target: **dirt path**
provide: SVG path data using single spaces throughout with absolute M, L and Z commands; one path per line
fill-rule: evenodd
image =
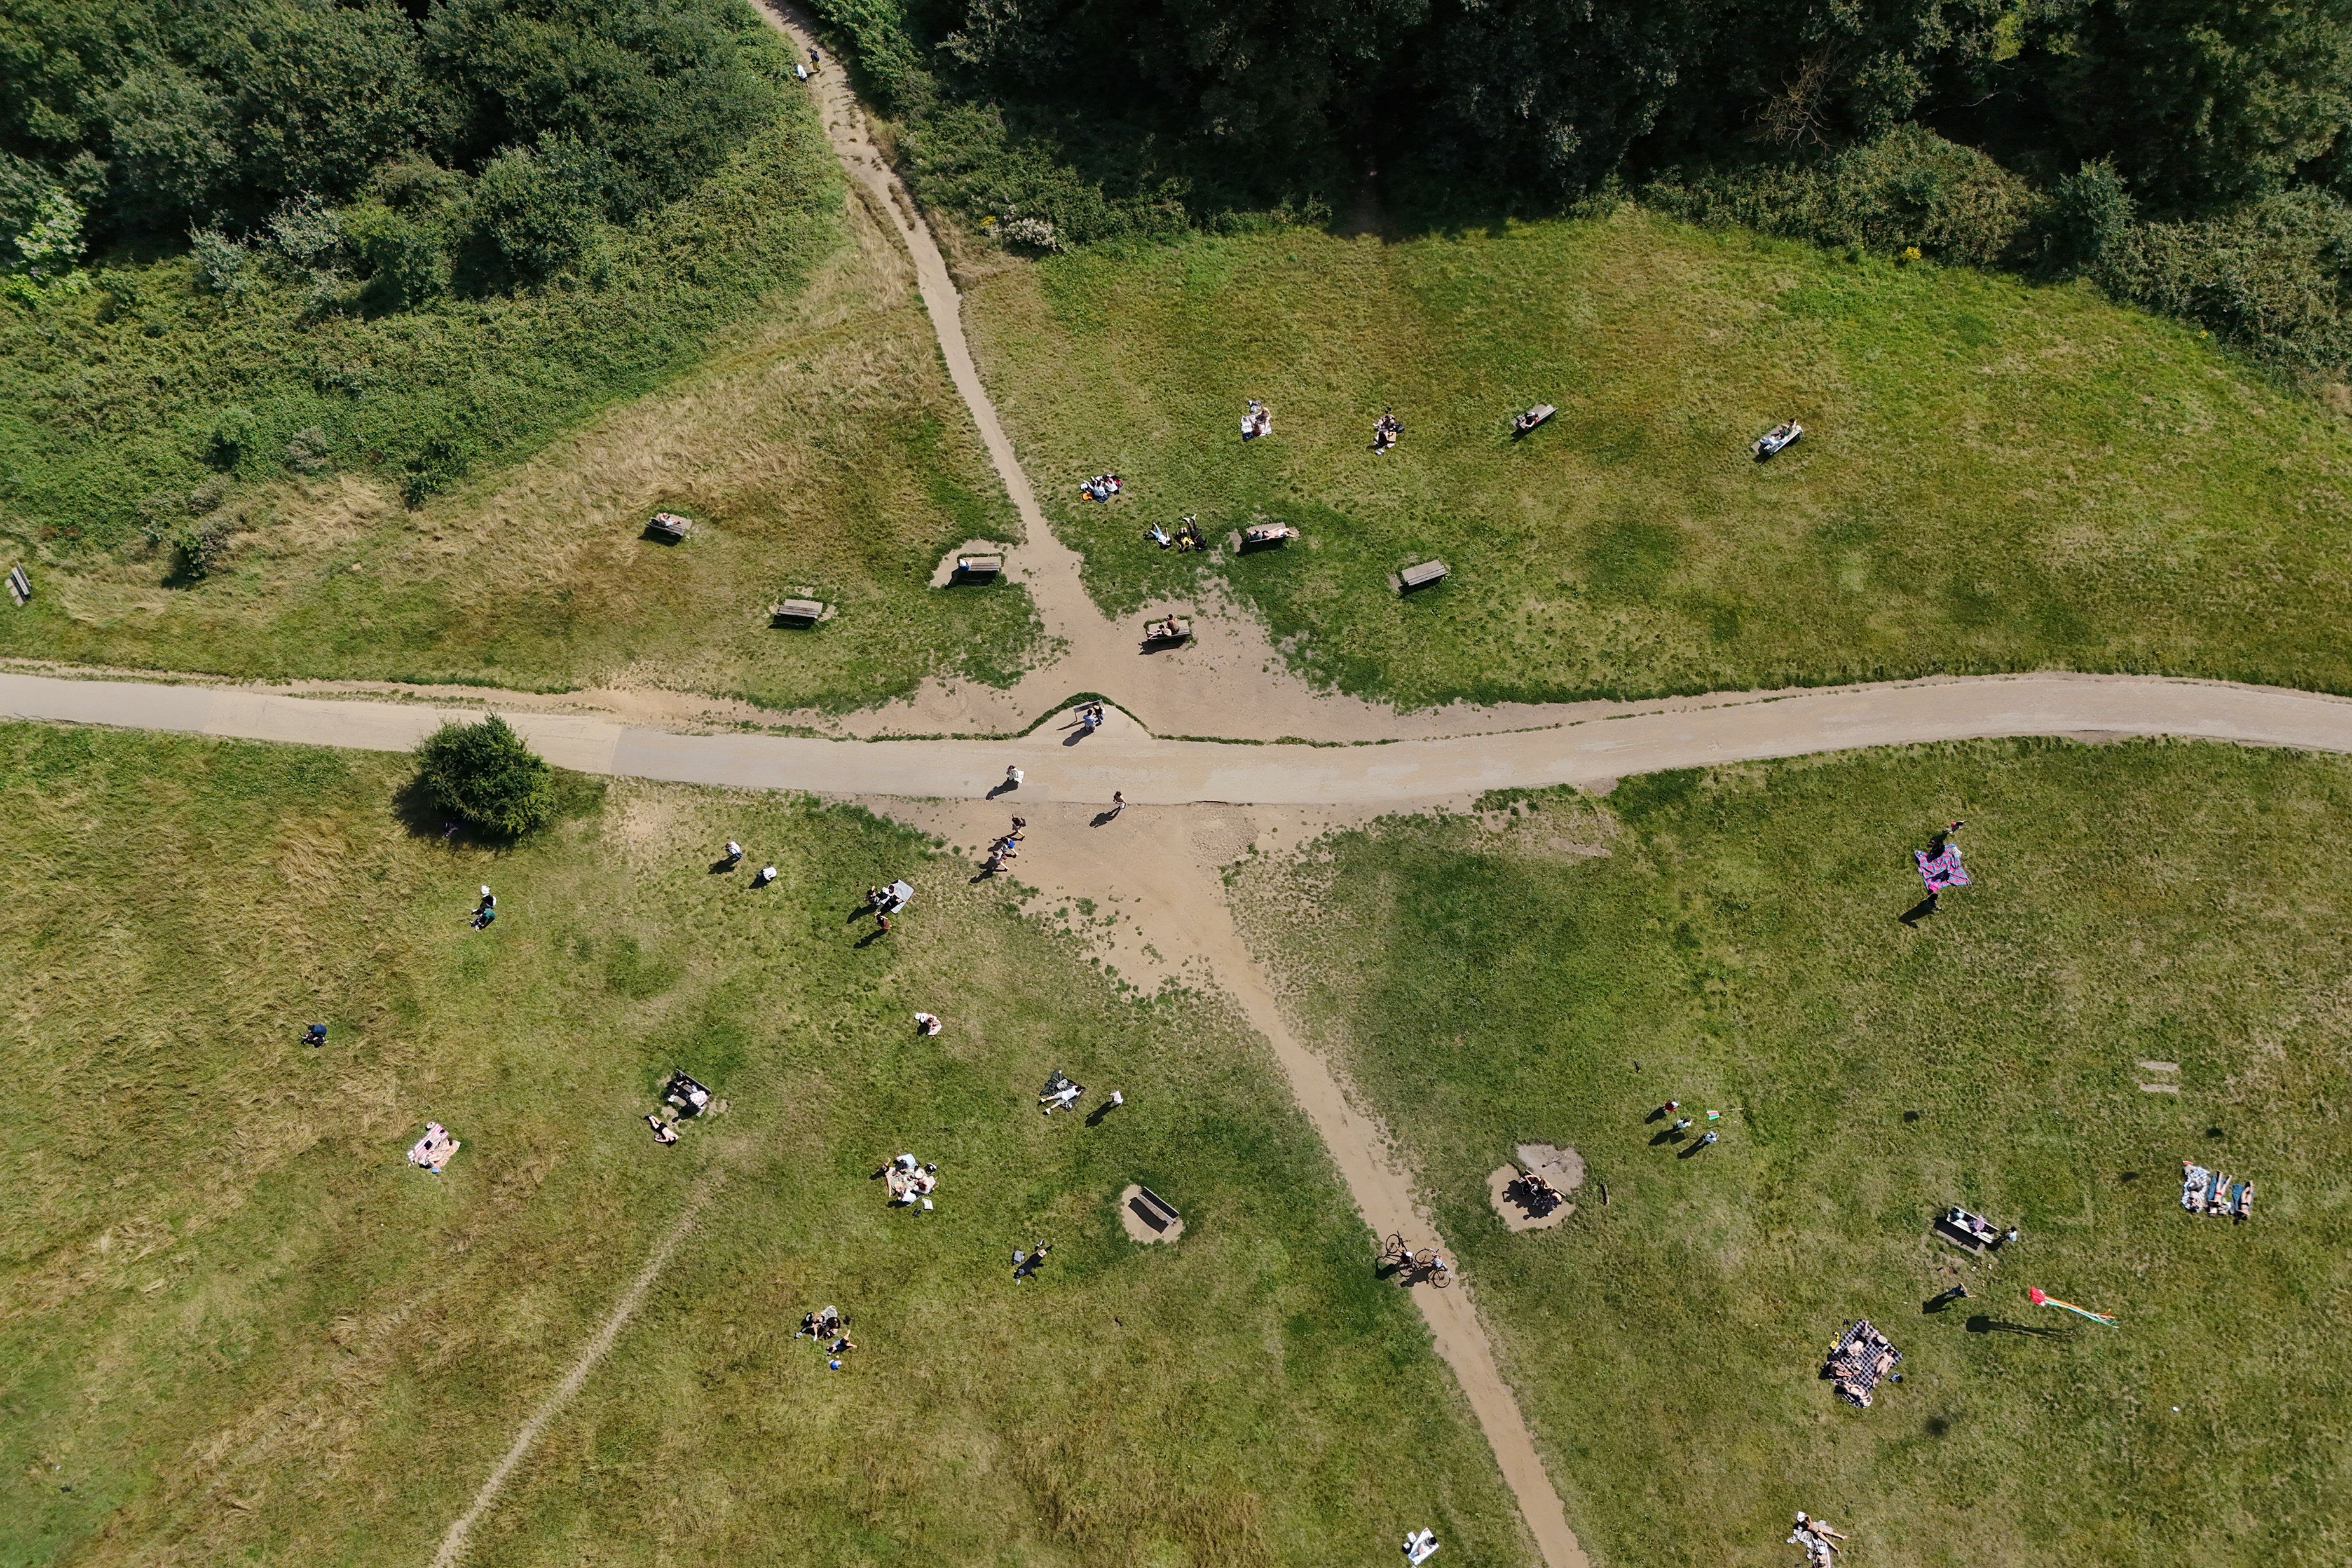
M 677 1219 L 617 1301 L 611 1314 L 581 1353 L 562 1381 L 532 1414 L 462 1515 L 453 1522 L 432 1560 L 432 1568 L 454 1568 L 464 1552 L 473 1528 L 495 1502 L 513 1473 L 528 1455 L 549 1423 L 577 1393 L 637 1311 L 665 1265 L 693 1228 L 702 1207 L 725 1182 L 724 1172 L 713 1173 L 690 1196 Z

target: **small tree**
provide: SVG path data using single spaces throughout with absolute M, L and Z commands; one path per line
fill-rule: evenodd
M 474 827 L 502 837 L 519 837 L 546 824 L 557 810 L 550 765 L 531 751 L 503 719 L 494 715 L 476 725 L 446 724 L 418 745 L 419 781 L 434 801 Z

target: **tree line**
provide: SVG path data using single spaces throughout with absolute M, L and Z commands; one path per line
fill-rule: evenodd
M 2206 321 L 2267 351 L 2332 368 L 2352 361 L 2352 0 L 1297 0 L 1274 6 L 1222 0 L 814 0 L 882 99 L 905 121 L 901 145 L 927 193 L 1045 246 L 1242 219 L 1254 210 L 1324 220 L 1377 193 L 1392 217 L 1437 223 L 1633 194 L 1683 213 L 1823 240 L 2096 277 L 2116 293 Z
M 0 0 L 0 248 L 20 267 L 69 220 L 86 246 L 152 249 L 196 244 L 215 286 L 233 287 L 242 246 L 263 237 L 300 267 L 330 254 L 396 307 L 471 277 L 490 284 L 540 277 L 581 256 L 602 224 L 626 223 L 688 192 L 776 111 L 785 58 L 744 0 Z

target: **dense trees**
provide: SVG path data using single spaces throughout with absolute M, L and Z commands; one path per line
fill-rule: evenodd
M 289 203 L 366 204 L 345 224 L 357 261 L 382 273 L 384 298 L 414 299 L 437 287 L 471 241 L 514 275 L 538 276 L 578 256 L 597 222 L 629 219 L 690 189 L 774 110 L 781 56 L 740 0 L 0 0 L 0 244 L 23 232 L 37 204 L 59 193 L 84 209 L 98 241 L 218 228 L 236 238 L 257 230 Z
M 1687 160 L 1789 160 L 1879 139 L 1907 121 L 1953 131 L 2049 180 L 2105 160 L 2146 210 L 2178 218 L 2305 183 L 2334 189 L 2352 178 L 2352 0 L 1799 0 L 1771 6 L 1727 0 L 1311 0 L 1278 7 L 1189 0 L 824 0 L 824 9 L 893 92 L 920 100 L 940 85 L 967 102 L 1000 99 L 1014 132 L 1051 126 L 1066 140 L 1079 111 L 1157 141 L 1153 168 L 1199 190 L 1255 183 L 1263 193 L 1357 179 L 1370 166 L 1559 197 Z

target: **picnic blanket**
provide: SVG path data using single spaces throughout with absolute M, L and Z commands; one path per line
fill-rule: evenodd
M 407 1156 L 410 1162 L 435 1174 L 441 1174 L 449 1160 L 462 1145 L 455 1139 L 437 1123 L 428 1123 L 425 1135 L 410 1150 Z
M 1970 879 L 1963 868 L 1958 844 L 1948 844 L 1941 853 L 1931 858 L 1923 851 L 1914 851 L 1915 859 L 1927 888 L 1932 893 L 1940 893 L 1944 889 L 1969 885 Z

